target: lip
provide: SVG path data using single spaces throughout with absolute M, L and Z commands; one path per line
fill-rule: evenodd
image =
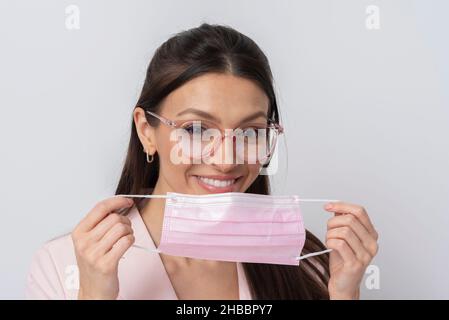
M 198 184 L 199 185 L 209 193 L 217 193 L 234 192 L 238 191 L 240 181 L 242 177 L 243 176 L 234 176 L 212 175 L 195 175 L 192 177 L 194 177 Z M 234 179 L 236 180 L 232 185 L 224 187 L 218 187 L 209 185 L 205 183 L 198 178 L 201 177 L 218 180 L 230 180 Z
M 199 177 L 198 176 L 211 179 L 220 180 L 228 180 L 237 179 L 241 177 L 241 175 L 195 175 L 195 177 Z

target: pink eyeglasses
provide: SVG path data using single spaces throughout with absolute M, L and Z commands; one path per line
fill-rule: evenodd
M 182 144 L 183 151 L 191 159 L 204 159 L 213 155 L 226 137 L 232 137 L 232 141 L 236 149 L 237 156 L 243 161 L 248 162 L 255 161 L 263 164 L 269 161 L 273 154 L 277 141 L 278 136 L 283 134 L 284 130 L 281 125 L 270 121 L 266 124 L 257 124 L 245 126 L 244 128 L 229 129 L 221 130 L 215 123 L 205 120 L 171 120 L 164 117 L 153 112 L 146 110 L 146 113 L 160 120 L 163 124 L 178 130 L 178 136 L 184 138 L 184 144 Z

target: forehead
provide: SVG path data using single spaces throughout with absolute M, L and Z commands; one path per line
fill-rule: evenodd
M 236 121 L 254 113 L 262 111 L 267 114 L 269 105 L 269 101 L 267 95 L 254 81 L 228 74 L 209 73 L 190 80 L 182 86 L 171 93 L 164 100 L 161 112 L 168 117 L 174 117 L 179 113 L 188 108 L 195 108 L 213 115 L 224 123 L 229 123 Z

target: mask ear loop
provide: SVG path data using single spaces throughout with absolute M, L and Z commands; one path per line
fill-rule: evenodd
M 303 259 L 306 259 L 315 256 L 331 252 L 334 249 L 328 249 L 324 250 L 307 254 L 300 256 L 295 257 L 296 260 L 299 261 Z M 295 195 L 294 197 L 296 201 L 301 202 L 337 202 L 341 200 L 325 199 L 302 199 Z
M 175 198 L 175 196 L 173 195 L 137 195 L 121 194 L 117 194 L 119 195 L 115 195 L 115 197 L 119 197 L 136 198 Z
M 133 244 L 132 247 L 136 248 L 152 253 L 161 253 L 161 251 L 160 250 L 156 248 L 157 249 L 152 249 L 144 247 L 139 245 Z
M 327 249 L 326 250 L 310 253 L 302 256 L 298 256 L 297 255 L 296 260 L 299 261 L 303 259 L 306 259 L 311 257 L 323 254 L 333 251 L 333 249 Z
M 133 195 L 123 194 L 114 195 L 117 197 L 138 198 L 162 198 L 166 199 L 169 198 L 174 198 L 175 200 L 176 196 L 174 195 Z M 133 244 L 131 247 L 137 248 L 143 250 L 147 252 L 154 253 L 160 253 L 162 252 L 158 249 L 152 249 L 144 247 L 139 245 Z M 124 258 L 123 256 L 122 259 Z

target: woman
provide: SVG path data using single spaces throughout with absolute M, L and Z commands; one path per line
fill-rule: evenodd
M 299 266 L 213 261 L 149 253 L 135 248 L 139 246 L 154 249 L 159 245 L 164 211 L 164 200 L 156 199 L 137 201 L 121 197 L 111 197 L 98 203 L 75 228 L 71 234 L 46 243 L 35 255 L 28 278 L 27 295 L 31 298 L 54 299 L 327 299 L 359 299 L 359 287 L 366 268 L 377 252 L 377 233 L 363 207 L 343 202 L 334 203 L 325 209 L 336 214 L 329 220 L 325 246 L 308 231 L 303 253 L 314 252 L 329 248 L 334 250 L 329 254 L 302 260 Z M 175 35 L 158 48 L 149 66 L 141 95 L 133 112 L 132 130 L 126 161 L 115 194 L 164 194 L 171 192 L 200 195 L 233 191 L 262 194 L 269 194 L 269 182 L 266 175 L 259 175 L 262 163 L 219 161 L 211 163 L 179 163 L 173 159 L 173 142 L 170 135 L 174 128 L 180 127 L 193 133 L 192 120 L 200 120 L 200 130 L 214 128 L 222 130 L 228 128 L 265 128 L 275 135 L 280 134 L 279 115 L 268 60 L 258 46 L 249 38 L 229 27 L 205 24 Z M 125 207 L 130 208 L 125 216 L 116 212 Z

